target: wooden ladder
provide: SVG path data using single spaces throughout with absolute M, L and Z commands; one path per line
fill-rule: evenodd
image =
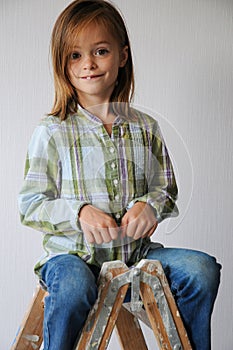
M 129 268 L 120 261 L 107 262 L 103 264 L 100 274 L 99 279 L 98 297 L 88 316 L 75 350 L 102 350 L 107 349 L 112 332 L 115 326 L 122 350 L 144 350 L 148 349 L 140 324 L 139 319 L 151 327 L 157 340 L 159 349 L 164 350 L 192 350 L 188 337 L 162 267 L 159 261 L 151 260 L 141 260 L 136 266 Z M 44 305 L 43 301 L 46 294 L 39 286 L 33 298 L 32 303 L 13 344 L 11 350 L 31 350 L 40 349 L 43 340 L 42 336 Z M 128 303 L 123 303 L 129 286 L 131 289 L 131 301 Z

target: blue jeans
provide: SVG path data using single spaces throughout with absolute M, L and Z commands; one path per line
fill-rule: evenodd
M 45 300 L 44 333 L 44 350 L 72 350 L 86 319 L 88 313 L 95 301 L 97 296 L 97 291 L 96 280 L 99 270 L 94 267 L 89 266 L 78 257 L 71 255 L 60 255 L 49 260 L 42 268 L 42 278 L 47 287 L 49 294 Z M 204 253 L 192 250 L 171 248 L 150 249 L 145 258 L 160 260 L 165 272 L 191 342 L 194 350 L 208 350 L 211 348 L 210 341 L 210 324 L 212 311 L 218 288 L 220 279 L 220 272 L 221 266 L 217 264 L 215 259 Z

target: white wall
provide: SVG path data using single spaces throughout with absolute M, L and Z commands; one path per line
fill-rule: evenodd
M 164 135 L 176 164 L 180 189 L 180 200 L 181 216 L 168 224 L 161 224 L 156 238 L 168 246 L 189 247 L 206 251 L 216 256 L 223 265 L 222 281 L 213 316 L 213 350 L 231 350 L 233 343 L 232 313 L 233 309 L 232 294 L 233 287 L 232 272 L 232 197 L 233 193 L 232 174 L 233 169 L 232 152 L 233 141 L 232 132 L 233 51 L 232 47 L 233 27 L 233 0 L 115 0 L 127 20 L 134 52 L 137 83 L 137 91 L 135 103 L 153 113 L 157 112 Z M 31 134 L 40 117 L 50 109 L 53 97 L 52 79 L 48 61 L 48 51 L 51 29 L 58 14 L 70 2 L 67 0 L 0 0 L 1 64 L 0 96 L 1 140 L 1 201 L 0 205 L 1 225 L 0 268 L 0 350 L 8 350 L 32 295 L 36 282 L 33 272 L 33 265 L 42 252 L 40 244 L 40 233 L 22 226 L 19 221 L 16 198 L 22 182 L 24 163 L 27 145 Z M 155 349 L 152 336 L 149 332 L 149 349 Z M 114 339 L 110 346 L 111 350 L 119 348 Z

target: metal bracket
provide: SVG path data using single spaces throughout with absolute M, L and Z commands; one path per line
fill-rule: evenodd
M 142 307 L 142 301 L 140 301 L 140 284 L 141 274 L 141 270 L 136 267 L 131 270 L 131 295 L 130 308 L 132 312 L 139 312 Z

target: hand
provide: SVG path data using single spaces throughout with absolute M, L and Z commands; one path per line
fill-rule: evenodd
M 84 234 L 86 238 L 89 243 L 94 243 L 98 244 L 107 243 L 117 238 L 118 237 L 119 227 L 115 221 L 112 217 L 101 210 L 91 205 L 86 205 L 81 208 L 79 215 L 79 220 Z
M 140 238 L 149 237 L 152 235 L 157 227 L 158 223 L 155 217 L 153 209 L 149 204 L 142 202 L 136 202 L 133 207 L 126 212 L 122 219 L 121 223 L 121 227 L 122 237 L 128 236 L 133 238 L 136 240 Z

